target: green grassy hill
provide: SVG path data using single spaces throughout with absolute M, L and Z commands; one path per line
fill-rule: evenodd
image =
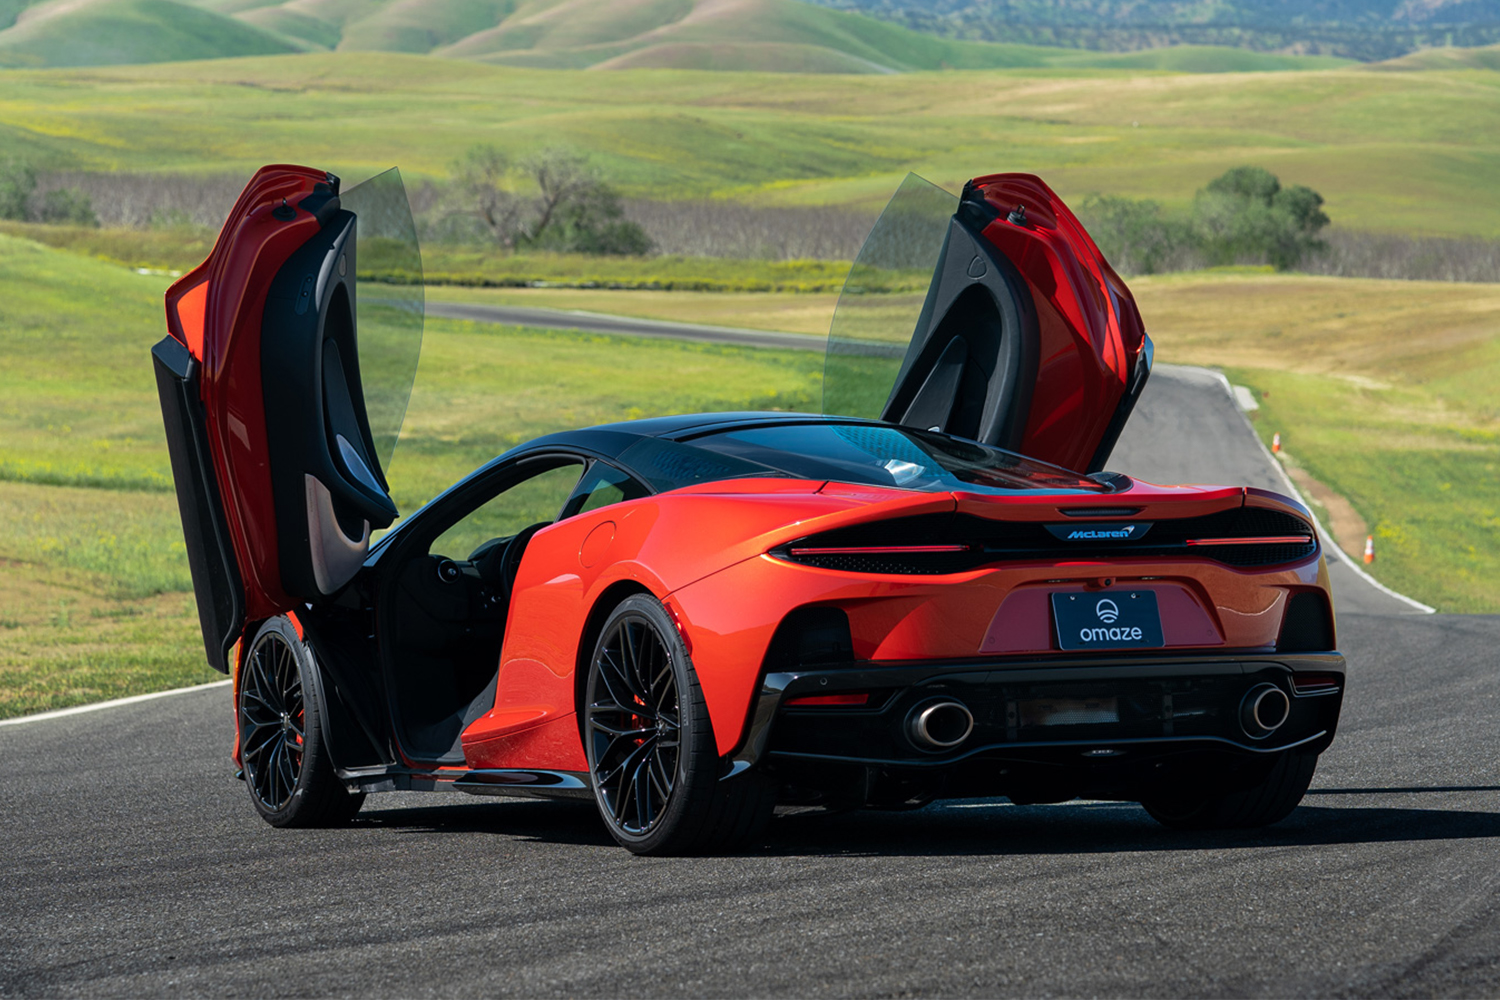
M 302 47 L 236 19 L 168 0 L 74 0 L 36 5 L 25 10 L 15 24 L 0 32 L 0 66 L 63 67 L 166 62 L 296 52 Z
M 452 161 L 477 143 L 493 143 L 517 155 L 556 143 L 589 151 L 600 168 L 626 195 L 670 199 L 710 196 L 773 205 L 833 204 L 876 211 L 909 170 L 948 186 L 1001 169 L 1040 172 L 1066 198 L 1101 191 L 1185 205 L 1194 191 L 1232 166 L 1255 163 L 1325 194 L 1329 213 L 1340 227 L 1381 231 L 1492 237 L 1500 234 L 1500 198 L 1492 195 L 1500 147 L 1500 89 L 1493 74 L 1474 70 L 1393 73 L 1360 66 L 1310 72 L 1177 75 L 1101 69 L 964 71 L 861 76 L 638 70 L 612 73 L 544 71 L 407 55 L 316 53 L 304 55 L 69 71 L 8 71 L 0 111 L 0 148 L 18 151 L 46 169 L 238 173 L 275 161 L 306 161 L 356 179 L 397 163 L 413 177 L 446 175 Z
M 663 68 L 835 73 L 887 73 L 919 70 L 1085 66 L 1115 66 L 1188 72 L 1322 68 L 1340 60 L 1262 55 L 1229 48 L 1185 47 L 1119 56 L 1075 50 L 945 39 L 861 15 L 790 0 L 289 0 L 43 0 L 0 0 L 0 27 L 20 13 L 18 23 L 0 32 L 0 65 L 77 66 L 219 58 L 305 49 L 416 53 L 540 68 Z
M 1427 49 L 1374 65 L 1378 68 L 1392 70 L 1448 70 L 1473 69 L 1493 71 L 1500 70 L 1500 45 L 1469 48 L 1441 48 Z

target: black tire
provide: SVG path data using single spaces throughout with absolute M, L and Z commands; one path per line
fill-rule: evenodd
M 1271 825 L 1287 817 L 1297 807 L 1311 783 L 1318 759 L 1318 754 L 1287 751 L 1279 757 L 1261 782 L 1247 789 L 1214 795 L 1165 796 L 1144 801 L 1142 805 L 1153 818 L 1169 828 L 1189 830 L 1249 829 Z
M 345 825 L 360 809 L 365 795 L 350 793 L 335 774 L 325 739 L 324 715 L 312 652 L 287 618 L 275 617 L 263 624 L 253 639 L 240 674 L 237 706 L 242 772 L 255 809 L 269 824 L 279 827 L 324 827 Z
M 595 801 L 608 830 L 621 845 L 640 855 L 675 855 L 738 849 L 760 841 L 774 809 L 774 786 L 754 771 L 724 781 L 709 714 L 687 649 L 670 617 L 655 598 L 639 593 L 623 600 L 606 619 L 591 657 L 583 713 L 584 740 Z

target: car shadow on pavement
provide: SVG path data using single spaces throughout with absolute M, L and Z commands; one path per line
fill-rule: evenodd
M 1402 805 L 1338 805 L 1343 796 L 1476 793 L 1500 791 L 1500 786 L 1454 786 L 1315 790 L 1289 818 L 1267 829 L 1236 831 L 1175 831 L 1158 825 L 1138 804 L 1108 802 L 1079 802 L 1020 807 L 1001 800 L 944 802 L 905 812 L 804 810 L 775 818 L 768 832 L 765 847 L 742 852 L 747 855 L 806 856 L 1059 855 L 1354 844 L 1500 838 L 1500 801 L 1495 811 Z M 575 846 L 615 847 L 591 803 L 532 800 L 481 800 L 470 803 L 361 811 L 354 827 L 433 835 L 480 834 Z
M 1500 838 L 1500 812 L 1459 809 L 1325 805 L 1314 799 L 1274 826 L 1256 830 L 1212 831 L 1177 831 L 1160 826 L 1138 805 L 1123 803 L 1079 803 L 1042 806 L 1012 806 L 1001 803 L 949 803 L 907 813 L 854 812 L 835 816 L 786 816 L 773 830 L 771 849 L 777 854 L 1049 855 L 1356 844 L 1387 842 Z
M 445 803 L 402 808 L 370 808 L 380 800 L 372 799 L 353 821 L 353 828 L 382 829 L 407 833 L 452 834 L 465 833 L 499 835 L 578 846 L 616 846 L 591 802 L 512 798 L 479 798 L 454 804 L 451 796 Z

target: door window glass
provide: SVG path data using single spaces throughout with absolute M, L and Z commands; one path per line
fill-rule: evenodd
M 482 544 L 493 539 L 512 536 L 532 524 L 555 521 L 578 484 L 582 468 L 582 463 L 570 463 L 546 470 L 519 482 L 495 496 L 447 529 L 431 545 L 428 552 L 458 560 L 465 559 Z
M 647 495 L 648 490 L 623 472 L 602 462 L 594 462 L 575 491 L 573 499 L 569 504 L 566 516 L 572 516 Z

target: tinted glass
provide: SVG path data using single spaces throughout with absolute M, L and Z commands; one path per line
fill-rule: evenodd
M 578 486 L 564 516 L 572 516 L 647 495 L 648 490 L 624 473 L 602 462 L 595 462 Z
M 411 209 L 399 170 L 392 168 L 340 193 L 340 206 L 356 215 L 357 340 L 362 390 L 377 458 L 383 469 L 388 469 L 411 393 L 423 337 L 424 303 L 421 256 Z
M 750 461 L 745 461 L 716 449 L 697 447 L 698 442 L 687 444 L 656 438 L 644 438 L 621 453 L 618 460 L 639 476 L 657 493 L 699 483 L 775 474 L 775 469 Z
M 531 525 L 556 519 L 577 484 L 583 467 L 579 462 L 551 468 L 518 482 L 489 500 L 444 531 L 429 547 L 429 552 L 462 560 L 484 543 L 492 539 L 512 536 Z
M 828 339 L 825 360 L 823 412 L 832 415 L 879 419 L 890 395 L 920 316 L 958 198 L 916 175 L 909 173 L 882 213 L 856 257 L 837 304 Z
M 790 476 L 931 492 L 958 490 L 971 492 L 1008 493 L 1039 490 L 1080 493 L 1108 492 L 1110 487 L 1066 470 L 975 443 L 921 431 L 859 424 L 805 424 L 735 430 L 694 439 L 692 445 L 741 461 L 772 467 Z

